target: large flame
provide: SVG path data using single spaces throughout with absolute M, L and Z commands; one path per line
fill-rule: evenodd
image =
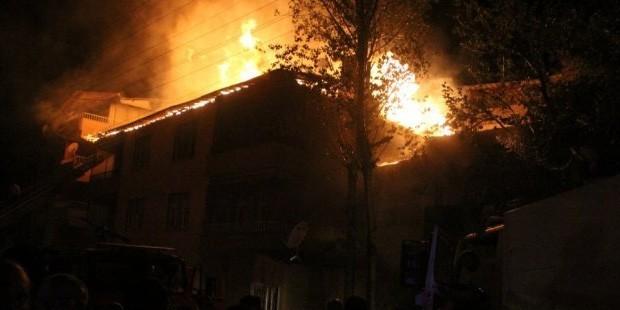
M 417 96 L 421 85 L 417 84 L 415 73 L 411 72 L 407 64 L 403 64 L 395 57 L 393 53 L 389 52 L 372 66 L 372 83 L 380 88 L 372 94 L 385 100 L 382 113 L 387 120 L 394 122 L 409 129 L 416 134 L 427 136 L 443 136 L 453 134 L 453 130 L 446 124 L 446 119 L 444 111 L 445 106 L 435 98 L 430 97 L 429 95 Z
M 265 72 L 274 57 L 258 50 L 263 42 L 254 33 L 260 33 L 265 39 L 264 44 L 286 41 L 293 33 L 272 30 L 281 20 L 274 19 L 259 23 L 265 16 L 258 16 L 258 18 L 244 18 L 233 24 L 236 31 L 227 31 L 227 35 L 222 39 L 218 39 L 218 27 L 213 27 L 206 30 L 193 26 L 202 22 L 194 22 L 175 30 L 174 41 L 181 41 L 177 45 L 185 49 L 174 49 L 170 59 L 174 63 L 178 63 L 170 73 L 171 83 L 166 84 L 165 95 L 176 94 L 181 96 L 165 96 L 174 99 L 174 103 L 195 97 L 218 88 L 222 88 L 248 80 Z M 438 96 L 419 95 L 420 86 L 416 80 L 415 74 L 392 53 L 389 52 L 372 66 L 372 81 L 378 90 L 372 93 L 384 101 L 384 107 L 381 113 L 387 120 L 403 126 L 418 135 L 431 136 L 451 135 L 453 131 L 446 123 L 444 112 L 445 108 Z M 120 130 L 112 130 L 87 137 L 91 141 L 123 131 L 130 131 L 138 129 L 149 123 L 186 112 L 184 106 L 183 111 L 171 110 L 162 117 L 158 117 Z M 189 15 L 198 20 L 208 20 L 202 15 L 205 10 L 197 10 Z M 209 101 L 202 101 L 190 107 L 192 109 L 204 107 Z M 264 11 L 273 7 L 269 2 L 258 9 Z M 225 44 L 213 44 L 215 40 Z M 213 71 L 208 70 L 212 63 Z
M 243 50 L 243 59 L 235 62 L 231 61 L 222 62 L 219 66 L 221 83 L 224 85 L 228 85 L 248 80 L 264 73 L 265 69 L 262 65 L 264 55 L 258 51 L 257 46 L 259 41 L 258 38 L 254 37 L 253 32 L 257 26 L 256 20 L 250 19 L 242 23 L 241 28 L 241 35 L 238 40 Z
M 294 32 L 288 12 L 288 0 L 236 0 L 234 1 L 194 1 L 180 11 L 173 26 L 160 30 L 169 43 L 170 51 L 167 55 L 169 68 L 162 77 L 163 85 L 157 88 L 157 95 L 163 97 L 165 103 L 170 105 L 190 100 L 204 94 L 242 82 L 266 72 L 270 67 L 274 57 L 266 47 L 270 44 L 292 42 Z M 281 14 L 275 15 L 276 10 Z

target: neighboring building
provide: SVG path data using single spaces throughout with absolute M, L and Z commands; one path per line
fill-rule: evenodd
M 143 117 L 156 111 L 159 107 L 160 103 L 158 100 L 150 98 L 128 98 L 119 93 L 84 91 L 77 91 L 64 102 L 57 113 L 59 116 L 56 120 L 52 119 L 51 121 L 55 131 L 60 133 L 67 137 L 85 137 L 92 134 L 120 126 L 139 118 Z

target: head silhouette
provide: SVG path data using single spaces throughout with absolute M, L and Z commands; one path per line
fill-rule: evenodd
M 15 310 L 24 310 L 29 309 L 30 303 L 30 281 L 26 273 L 21 266 L 10 261 L 0 261 L 0 304 L 6 307 L 2 309 Z

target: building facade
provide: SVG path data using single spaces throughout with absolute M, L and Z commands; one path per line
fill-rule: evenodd
M 211 299 L 229 305 L 249 294 L 262 296 L 265 309 L 322 309 L 331 298 L 344 298 L 352 292 L 363 296 L 365 292 L 365 265 L 363 238 L 357 239 L 358 266 L 355 283 L 348 282 L 351 244 L 347 238 L 348 224 L 346 201 L 346 170 L 330 154 L 329 129 L 322 124 L 314 95 L 291 72 L 275 71 L 252 80 L 155 113 L 100 134 L 95 144 L 99 151 L 108 155 L 108 160 L 92 170 L 89 182 L 101 221 L 110 229 L 110 238 L 137 244 L 173 247 L 200 274 L 193 280 Z M 435 202 L 423 182 L 413 182 L 418 165 L 405 164 L 378 168 L 376 200 L 377 238 L 377 306 L 381 308 L 411 305 L 414 295 L 411 288 L 402 285 L 399 272 L 402 240 L 419 240 L 424 238 L 424 208 Z

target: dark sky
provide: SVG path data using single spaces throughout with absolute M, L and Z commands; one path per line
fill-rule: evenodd
M 87 68 L 102 56 L 104 43 L 128 30 L 128 25 L 137 24 L 142 17 L 140 7 L 148 5 L 148 1 L 134 0 L 123 1 L 117 0 L 2 0 L 0 4 L 0 41 L 3 46 L 0 50 L 0 118 L 1 127 L 0 140 L 3 150 L 1 168 L 2 186 L 11 179 L 23 183 L 31 183 L 37 176 L 37 166 L 51 160 L 54 154 L 47 153 L 46 148 L 50 142 L 41 135 L 42 124 L 34 117 L 37 102 L 46 92 L 67 75 Z

